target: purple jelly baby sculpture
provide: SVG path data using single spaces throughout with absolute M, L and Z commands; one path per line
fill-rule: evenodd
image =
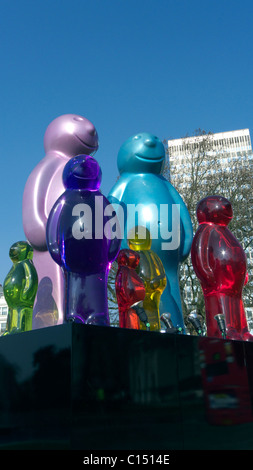
M 62 172 L 68 160 L 79 154 L 94 155 L 98 148 L 98 136 L 94 125 L 87 119 L 81 116 L 73 114 L 67 114 L 56 118 L 49 125 L 45 133 L 44 140 L 45 156 L 32 171 L 26 183 L 23 196 L 23 226 L 26 237 L 34 252 L 33 260 L 38 276 L 38 289 L 33 311 L 33 329 L 62 323 L 64 315 L 63 304 L 64 291 L 63 274 L 59 266 L 52 259 L 47 249 L 46 236 L 46 225 L 50 211 L 56 201 L 65 190 L 62 180 Z
M 116 258 L 120 249 L 121 238 L 113 231 L 115 220 L 112 207 L 107 199 L 99 189 L 101 182 L 101 170 L 98 163 L 92 156 L 80 155 L 68 161 L 63 172 L 63 182 L 66 189 L 54 205 L 50 213 L 47 225 L 47 239 L 48 249 L 53 259 L 61 268 L 64 273 L 65 283 L 65 322 L 73 321 L 78 323 L 82 323 L 109 326 L 107 291 L 108 272 L 111 264 Z

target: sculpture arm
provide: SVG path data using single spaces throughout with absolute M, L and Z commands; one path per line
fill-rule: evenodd
M 58 240 L 58 224 L 59 218 L 63 205 L 65 201 L 63 194 L 56 202 L 50 212 L 47 223 L 46 228 L 46 239 L 48 251 L 55 262 L 60 265 L 61 263 L 61 257 Z
M 104 197 L 103 202 L 104 214 L 110 214 L 106 222 L 108 233 L 109 238 L 108 243 L 108 260 L 111 264 L 115 260 L 120 250 L 121 244 L 122 234 L 122 230 L 124 230 L 119 219 L 117 214 L 118 212 L 118 202 L 116 207 L 109 199 Z M 113 232 L 113 226 L 117 224 L 116 233 Z
M 191 251 L 192 263 L 195 271 L 199 279 L 207 279 L 210 281 L 215 281 L 215 278 L 212 267 L 210 264 L 210 256 L 212 252 L 210 245 L 210 239 L 212 235 L 212 231 L 209 226 L 203 226 L 197 231 L 193 240 Z
M 33 270 L 33 267 L 29 261 L 24 261 L 23 265 L 25 274 L 25 283 L 24 288 L 22 292 L 22 296 L 25 301 L 30 295 L 30 292 L 34 291 L 35 293 L 35 286 L 37 291 L 38 281 L 38 277 L 35 268 Z
M 108 259 L 111 264 L 116 258 L 120 250 L 121 244 L 121 240 L 115 237 L 115 238 L 110 241 L 110 246 L 109 248 Z
M 164 289 L 167 283 L 165 270 L 162 262 L 158 255 L 153 251 L 151 249 L 150 253 L 151 257 L 151 263 L 153 260 L 152 274 L 152 278 L 150 282 L 150 285 L 152 289 L 156 289 L 159 287 L 163 287 Z
M 118 218 L 121 230 L 121 242 L 125 245 L 124 241 L 127 237 L 127 233 L 125 232 L 127 227 L 127 204 L 123 201 L 127 198 L 126 189 L 129 180 L 127 176 L 121 176 L 119 180 L 115 184 L 107 197 L 108 200 L 113 207 Z
M 46 200 L 49 186 L 53 176 L 59 164 L 57 158 L 52 159 L 45 157 L 35 168 L 29 176 L 24 189 L 22 209 L 23 215 L 23 226 L 26 237 L 30 244 L 36 249 L 40 251 L 47 251 L 46 236 L 46 225 L 47 221 L 46 206 Z
M 126 177 L 121 176 L 119 180 L 115 183 L 108 195 L 107 198 L 112 205 L 115 201 L 115 203 L 118 204 L 124 199 L 124 195 L 128 180 L 128 178 Z
M 184 242 L 181 248 L 181 261 L 187 258 L 190 252 L 193 238 L 193 228 L 191 218 L 188 210 L 182 198 L 176 189 L 167 181 L 166 181 L 169 191 L 175 204 L 180 204 L 180 218 L 183 230 L 183 238 Z

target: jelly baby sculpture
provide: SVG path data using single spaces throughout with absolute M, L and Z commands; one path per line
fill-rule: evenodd
M 46 225 L 50 210 L 55 202 L 65 190 L 62 180 L 63 168 L 69 159 L 79 154 L 94 154 L 98 147 L 98 138 L 96 130 L 92 123 L 84 117 L 73 114 L 67 114 L 56 118 L 47 127 L 44 138 L 45 156 L 32 171 L 26 183 L 23 196 L 23 227 L 27 239 L 34 249 L 34 256 L 33 260 L 38 274 L 38 291 L 34 306 L 33 319 L 33 329 L 62 323 L 64 314 L 63 301 L 64 292 L 63 279 L 63 274 L 60 268 L 52 259 L 47 249 L 46 238 Z M 44 298 L 43 309 L 41 309 L 42 303 L 37 300 Z
M 63 182 L 66 189 L 54 205 L 49 216 L 47 226 L 47 239 L 48 249 L 54 261 L 60 266 L 64 273 L 66 298 L 65 303 L 66 308 L 64 321 L 70 321 L 94 324 L 109 325 L 107 289 L 108 272 L 111 264 L 117 257 L 120 247 L 121 240 L 113 234 L 111 221 L 110 217 L 105 215 L 109 202 L 99 190 L 101 182 L 101 170 L 96 160 L 92 156 L 80 155 L 70 160 L 66 165 L 63 172 Z
M 226 337 L 229 339 L 235 339 L 252 341 L 253 336 L 249 333 L 246 318 L 242 297 L 242 291 L 245 283 L 247 271 L 246 255 L 241 245 L 227 227 L 233 216 L 233 212 L 231 204 L 225 197 L 215 195 L 204 198 L 198 203 L 196 211 L 199 225 L 193 240 L 191 252 L 192 262 L 195 272 L 200 282 L 203 291 L 205 302 L 207 336 L 216 337 L 222 337 L 222 333 L 218 325 L 217 318 L 224 315 L 226 330 Z
M 109 193 L 108 198 L 114 206 L 120 220 L 124 220 L 124 238 L 122 242 L 122 248 L 127 248 L 127 232 L 136 225 L 146 226 L 150 231 L 152 242 L 152 250 L 159 256 L 165 269 L 167 280 L 167 285 L 161 297 L 160 312 L 170 312 L 174 326 L 184 328 L 179 281 L 179 265 L 187 257 L 190 252 L 193 234 L 192 225 L 189 213 L 181 197 L 172 184 L 161 175 L 165 160 L 165 151 L 163 143 L 154 135 L 147 133 L 140 133 L 126 140 L 120 148 L 117 161 L 120 177 Z
M 119 311 L 119 327 L 124 328 L 140 329 L 140 320 L 135 310 L 131 307 L 145 299 L 145 287 L 143 282 L 137 274 L 135 270 L 139 263 L 140 257 L 138 253 L 132 250 L 124 249 L 120 251 L 117 259 L 118 265 L 118 269 L 115 280 L 115 287 Z
M 11 246 L 9 253 L 10 258 L 13 263 L 12 267 L 5 279 L 3 287 L 4 296 L 8 305 L 8 312 L 6 334 L 10 334 L 32 330 L 32 325 L 33 307 L 36 295 L 38 284 L 38 280 L 37 273 L 32 261 L 33 255 L 33 249 L 26 241 L 20 241 Z
M 129 248 L 138 252 L 140 260 L 136 270 L 138 274 L 143 281 L 145 286 L 145 297 L 143 303 L 143 307 L 147 315 L 150 326 L 150 331 L 155 330 L 160 331 L 161 328 L 159 308 L 161 296 L 166 286 L 166 274 L 162 262 L 156 253 L 151 248 L 151 243 L 152 243 L 149 230 L 145 227 L 138 226 L 130 230 L 128 234 L 128 240 Z M 140 329 L 145 329 L 144 325 L 140 322 Z

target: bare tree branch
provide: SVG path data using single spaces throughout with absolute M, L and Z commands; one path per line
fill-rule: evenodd
M 192 219 L 195 234 L 198 226 L 196 215 L 196 208 L 199 201 L 209 195 L 219 194 L 229 199 L 232 205 L 234 216 L 228 227 L 242 245 L 248 256 L 248 271 L 253 273 L 253 259 L 249 255 L 253 247 L 253 196 L 252 177 L 253 159 L 245 152 L 235 155 L 229 155 L 223 150 L 215 147 L 212 133 L 199 129 L 195 131 L 194 136 L 201 136 L 194 148 L 193 142 L 183 140 L 181 153 L 185 155 L 183 162 L 178 163 L 175 159 L 170 163 L 169 158 L 167 141 L 164 141 L 166 153 L 166 162 L 163 174 L 173 185 L 178 191 L 186 204 Z M 180 268 L 180 283 L 185 322 L 187 327 L 187 316 L 191 310 L 196 310 L 205 317 L 204 306 L 204 300 L 201 287 L 193 269 L 190 255 Z M 244 290 L 244 306 L 252 308 L 253 304 L 252 276 L 249 276 L 249 281 Z

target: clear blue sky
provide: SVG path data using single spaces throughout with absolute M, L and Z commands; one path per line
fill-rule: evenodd
M 145 131 L 153 133 L 160 138 L 178 138 L 199 128 L 214 132 L 247 128 L 252 129 L 252 116 L 253 90 L 252 86 L 253 66 L 252 56 L 253 40 L 253 0 L 201 0 L 0 0 L 0 98 L 1 109 L 0 142 L 1 164 L 1 229 L 0 282 L 2 283 L 11 266 L 8 254 L 11 244 L 24 238 L 22 223 L 22 194 L 28 175 L 44 155 L 43 138 L 47 125 L 56 117 L 65 113 L 75 113 L 83 115 L 92 121 L 98 130 L 100 147 L 96 155 L 103 172 L 102 190 L 107 194 L 118 175 L 116 163 L 118 149 L 125 139 L 136 133 Z

